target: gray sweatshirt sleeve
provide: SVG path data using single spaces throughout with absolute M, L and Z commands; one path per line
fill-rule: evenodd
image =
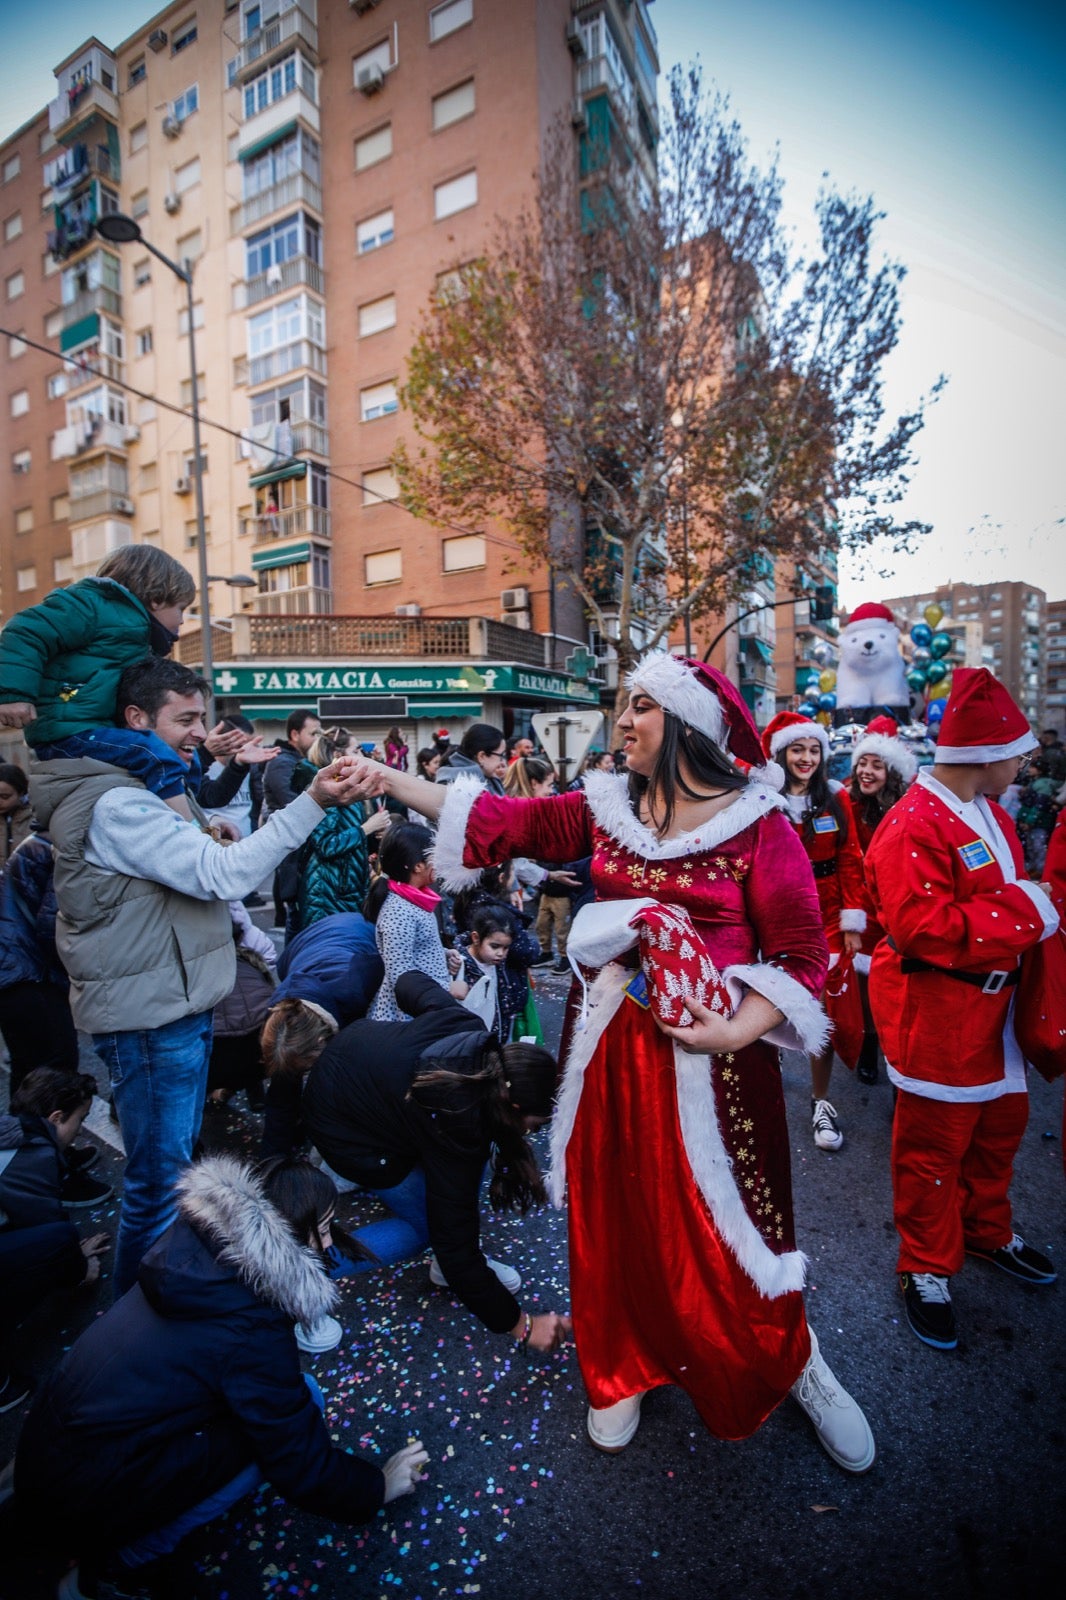
M 282 810 L 272 814 L 263 827 L 236 843 L 220 845 L 153 794 L 123 787 L 107 791 L 96 804 L 86 842 L 85 859 L 98 868 L 156 882 L 198 899 L 237 900 L 252 892 L 282 861 L 308 837 L 325 814 L 307 791 Z

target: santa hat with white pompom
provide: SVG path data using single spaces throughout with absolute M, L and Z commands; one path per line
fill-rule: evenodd
M 779 791 L 784 784 L 779 768 L 764 765 L 759 735 L 750 712 L 738 690 L 720 671 L 705 662 L 677 657 L 661 650 L 647 653 L 625 679 L 630 692 L 641 689 L 686 726 L 705 735 L 754 782 L 762 782 Z
M 852 753 L 852 772 L 862 755 L 876 756 L 890 769 L 896 772 L 906 784 L 911 784 L 917 772 L 917 759 L 898 736 L 898 723 L 886 714 L 870 720 L 864 736 L 855 746 Z

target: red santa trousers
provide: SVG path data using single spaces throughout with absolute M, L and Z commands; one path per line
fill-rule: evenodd
M 1027 1125 L 1029 1102 L 1027 1092 L 1011 1093 L 983 1102 L 960 1102 L 937 1100 L 900 1090 L 896 1102 L 892 1146 L 894 1217 L 900 1241 L 897 1270 L 951 1276 L 961 1269 L 967 1244 L 994 1250 L 1008 1243 L 1013 1232 L 1008 1192 L 1015 1155 Z

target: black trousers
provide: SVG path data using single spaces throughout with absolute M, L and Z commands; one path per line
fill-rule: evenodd
M 71 1015 L 67 992 L 61 987 L 46 983 L 21 982 L 0 990 L 0 1029 L 10 1057 L 11 1075 L 10 1088 L 12 1095 L 28 1073 L 38 1066 L 47 1066 L 74 1073 L 79 1070 L 79 1053 L 77 1036 Z
M 36 1226 L 0 1232 L 0 1341 L 4 1340 L 53 1289 L 74 1288 L 84 1280 L 86 1265 L 75 1226 L 66 1222 L 54 1222 Z

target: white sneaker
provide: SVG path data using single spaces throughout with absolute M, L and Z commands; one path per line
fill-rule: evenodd
M 863 1412 L 834 1376 L 821 1356 L 814 1330 L 810 1330 L 812 1353 L 798 1380 L 792 1387 L 791 1393 L 812 1421 L 821 1445 L 838 1466 L 852 1473 L 864 1473 L 872 1466 L 876 1452 L 873 1436 Z
M 607 1453 L 618 1453 L 626 1447 L 638 1431 L 643 1392 L 639 1392 L 608 1407 L 597 1409 L 590 1406 L 587 1415 L 587 1429 L 590 1440 L 599 1449 Z
M 338 1320 L 328 1315 L 324 1315 L 312 1324 L 297 1323 L 295 1331 L 296 1341 L 299 1349 L 308 1354 L 318 1354 L 331 1350 L 341 1343 L 343 1335 L 342 1325 Z
M 828 1100 L 812 1100 L 812 1121 L 814 1141 L 818 1148 L 826 1150 L 838 1150 L 843 1144 L 843 1135 L 839 1128 L 836 1110 Z
M 496 1276 L 504 1288 L 513 1294 L 517 1292 L 522 1282 L 520 1275 L 514 1268 L 491 1258 L 486 1258 L 486 1263 Z M 436 1287 L 445 1288 L 449 1287 L 447 1280 L 439 1264 L 435 1254 L 431 1254 L 429 1272 L 430 1280 Z

